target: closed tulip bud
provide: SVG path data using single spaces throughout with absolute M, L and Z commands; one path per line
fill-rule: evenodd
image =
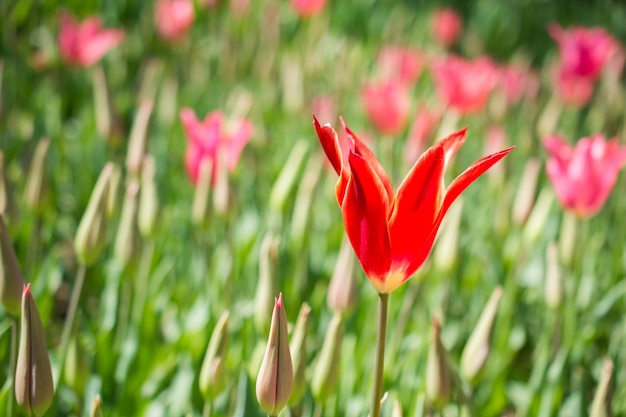
M 93 398 L 89 416 L 92 417 L 102 417 L 101 402 L 101 396 L 97 395 Z
M 270 416 L 277 416 L 286 405 L 291 394 L 293 383 L 293 370 L 288 338 L 287 320 L 281 293 L 274 306 L 268 341 L 263 360 L 258 375 L 256 383 L 256 391 L 257 399 L 262 409 Z
M 514 222 L 519 225 L 523 225 L 527 220 L 534 206 L 537 185 L 541 166 L 539 162 L 536 158 L 530 158 L 526 164 L 518 187 L 518 191 L 514 201 L 512 217 Z
M 432 327 L 430 344 L 428 354 L 426 374 L 426 393 L 428 400 L 438 407 L 442 407 L 450 401 L 453 390 L 453 372 L 447 360 L 447 353 L 441 341 L 440 334 L 440 324 L 438 319 L 434 317 Z
M 311 386 L 312 392 L 314 397 L 317 402 L 321 403 L 325 402 L 330 395 L 336 391 L 339 380 L 339 376 L 341 352 L 341 347 L 343 336 L 343 323 L 340 315 L 335 313 L 329 325 L 326 333 L 321 351 L 317 360 L 312 379 Z
M 277 213 L 284 214 L 285 207 L 289 196 L 297 180 L 308 150 L 308 144 L 303 140 L 296 142 L 289 155 L 281 171 L 272 188 L 269 199 L 269 206 Z
M 15 317 L 20 316 L 22 294 L 24 282 L 18 261 L 4 221 L 4 217 L 0 213 L 0 302 L 8 313 Z
M 205 401 L 211 401 L 224 389 L 226 382 L 226 353 L 228 342 L 228 321 L 229 313 L 225 312 L 221 316 L 212 333 L 202 365 L 199 380 L 199 387 Z
M 500 299 L 502 295 L 502 287 L 497 287 L 493 292 L 486 305 L 463 351 L 461 358 L 461 370 L 464 376 L 468 381 L 473 382 L 477 379 L 480 371 L 486 362 L 491 346 L 491 336 L 495 320 Z
M 561 305 L 563 296 L 561 271 L 560 269 L 558 257 L 558 248 L 555 242 L 548 245 L 546 256 L 546 269 L 544 293 L 546 305 L 552 309 L 556 309 Z
M 127 187 L 121 215 L 117 232 L 114 248 L 114 252 L 115 256 L 122 266 L 126 267 L 132 260 L 136 252 L 139 242 L 137 218 L 138 214 L 138 204 L 139 184 L 135 181 L 131 181 Z
M 595 393 L 593 401 L 591 406 L 590 417 L 609 417 L 613 415 L 611 408 L 611 396 L 610 387 L 613 370 L 613 362 L 609 359 L 605 359 L 598 387 Z
M 354 266 L 355 262 L 352 247 L 348 239 L 344 238 L 342 242 L 338 257 L 327 293 L 327 306 L 334 311 L 342 314 L 346 314 L 352 311 L 355 306 L 357 300 L 358 284 L 354 272 Z
M 44 179 L 46 175 L 45 170 L 45 160 L 49 146 L 49 138 L 42 138 L 37 145 L 33 157 L 26 184 L 26 192 L 25 199 L 27 207 L 34 211 L 40 210 L 42 207 L 44 195 Z
M 309 314 L 312 308 L 306 303 L 302 303 L 296 324 L 291 340 L 290 349 L 293 355 L 294 380 L 292 392 L 289 402 L 290 405 L 298 404 L 304 395 L 306 388 L 306 381 L 305 374 L 307 363 L 307 336 L 309 321 Z
M 153 102 L 146 99 L 141 103 L 133 124 L 130 135 L 126 160 L 126 168 L 128 173 L 137 179 L 141 174 L 142 170 L 142 164 L 146 153 L 148 133 L 148 127 L 153 107 Z
M 458 256 L 458 239 L 462 213 L 463 202 L 462 198 L 458 198 L 456 203 L 451 206 L 447 215 L 442 224 L 440 233 L 438 239 L 434 252 L 434 263 L 441 272 L 450 272 L 456 264 Z
M 15 378 L 15 393 L 18 404 L 31 414 L 37 417 L 44 415 L 52 402 L 54 394 L 54 388 L 52 374 L 42 322 L 30 289 L 30 285 L 25 285 L 23 289 L 21 327 Z
M 103 250 L 105 242 L 107 227 L 107 196 L 109 191 L 111 176 L 114 167 L 113 163 L 108 163 L 103 169 L 97 181 L 84 214 L 79 225 L 75 236 L 74 245 L 77 257 L 80 263 L 84 265 L 92 264 L 96 260 Z
M 259 333 L 266 333 L 270 323 L 271 317 L 267 312 L 271 311 L 274 300 L 273 295 L 278 291 L 277 263 L 279 239 L 271 234 L 267 234 L 262 241 L 259 256 L 259 276 L 255 301 L 255 324 Z
M 529 245 L 533 245 L 544 231 L 549 212 L 554 198 L 551 192 L 548 188 L 544 188 L 540 193 L 525 225 L 523 234 L 525 243 Z
M 209 197 L 211 193 L 211 182 L 213 167 L 213 163 L 211 159 L 207 158 L 203 158 L 200 164 L 199 170 L 198 179 L 195 189 L 191 215 L 193 224 L 198 225 L 203 225 L 208 221 L 209 215 Z
M 143 162 L 142 175 L 142 180 L 140 190 L 138 224 L 139 230 L 145 239 L 153 235 L 158 215 L 159 207 L 158 194 L 155 179 L 155 159 L 150 155 L 146 155 Z

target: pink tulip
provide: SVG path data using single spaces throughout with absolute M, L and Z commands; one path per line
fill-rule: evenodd
M 431 22 L 431 28 L 433 36 L 438 42 L 447 47 L 452 46 L 457 40 L 461 32 L 463 23 L 459 14 L 452 9 L 444 8 L 434 12 Z
M 293 10 L 301 17 L 307 18 L 315 16 L 321 13 L 325 6 L 327 0 L 289 0 Z
M 406 48 L 395 46 L 387 46 L 379 52 L 377 60 L 379 71 L 384 79 L 397 79 L 408 85 L 412 85 L 416 83 L 420 76 L 424 65 L 424 58 L 416 51 Z
M 557 92 L 565 102 L 579 106 L 585 105 L 592 98 L 595 83 L 611 60 L 621 54 L 621 48 L 616 40 L 602 28 L 595 28 L 573 27 L 566 30 L 555 24 L 550 24 L 547 31 L 559 45 L 561 57 L 555 72 L 555 84 Z
M 397 134 L 404 129 L 408 120 L 410 109 L 410 99 L 409 92 L 405 84 L 396 79 L 375 84 L 366 84 L 362 91 L 362 97 L 367 114 L 373 124 L 380 133 L 391 135 Z
M 615 137 L 607 142 L 602 134 L 596 134 L 591 136 L 580 139 L 574 147 L 564 139 L 556 134 L 547 138 L 542 142 L 550 156 L 547 163 L 547 173 L 555 190 L 556 194 L 564 209 L 572 211 L 576 215 L 581 218 L 591 217 L 599 211 L 606 200 L 617 179 L 619 171 L 626 162 L 626 147 L 621 147 Z
M 100 18 L 96 16 L 88 18 L 82 22 L 78 22 L 73 15 L 66 11 L 62 11 L 59 16 L 60 28 L 58 36 L 59 51 L 62 58 L 67 64 L 82 67 L 88 67 L 96 63 L 111 49 L 119 45 L 122 41 L 124 37 L 124 31 L 117 29 L 102 29 Z
M 540 85 L 540 80 L 537 74 L 530 70 L 519 66 L 511 65 L 500 67 L 499 74 L 499 85 L 503 92 L 509 104 L 515 104 L 525 97 L 532 98 L 536 97 L 538 93 Z
M 160 36 L 165 40 L 171 42 L 176 42 L 184 38 L 192 24 L 194 19 L 194 6 L 192 0 L 159 0 L 155 7 L 155 20 L 156 28 Z
M 472 113 L 482 110 L 486 105 L 492 90 L 498 81 L 498 74 L 493 63 L 489 58 L 481 57 L 472 61 L 468 61 L 458 56 L 449 56 L 442 59 L 436 60 L 431 67 L 431 71 L 434 78 L 440 99 L 448 106 L 455 109 L 464 114 Z
M 251 122 L 244 120 L 237 122 L 230 131 L 225 128 L 225 117 L 222 112 L 216 111 L 208 114 L 203 121 L 198 120 L 192 109 L 185 108 L 180 111 L 180 116 L 187 138 L 187 148 L 185 156 L 185 163 L 188 175 L 192 182 L 196 184 L 198 180 L 200 165 L 203 159 L 208 158 L 212 163 L 212 183 L 215 184 L 216 180 L 218 150 L 223 155 L 226 168 L 231 171 L 235 169 L 241 152 L 250 139 L 253 129 Z

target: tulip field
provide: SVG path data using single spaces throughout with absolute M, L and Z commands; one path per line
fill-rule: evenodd
M 626 179 L 621 171 L 626 162 L 625 5 L 612 1 L 571 2 L 554 0 L 487 1 L 257 0 L 50 1 L 0 1 L 0 416 L 219 417 L 605 417 L 626 415 Z

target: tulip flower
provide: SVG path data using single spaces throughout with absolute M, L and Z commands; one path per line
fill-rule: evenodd
M 188 146 L 185 156 L 185 163 L 188 175 L 193 183 L 197 184 L 199 175 L 200 165 L 203 159 L 207 158 L 212 164 L 212 185 L 216 185 L 218 168 L 217 159 L 218 151 L 223 152 L 226 168 L 231 171 L 235 169 L 241 152 L 251 137 L 253 128 L 252 123 L 244 119 L 235 124 L 233 129 L 226 131 L 225 126 L 225 115 L 217 110 L 207 115 L 203 121 L 199 121 L 193 111 L 188 108 L 183 108 L 180 113 L 181 120 L 186 133 Z
M 376 84 L 368 84 L 363 88 L 362 97 L 367 114 L 372 123 L 380 133 L 388 135 L 395 135 L 404 129 L 407 123 L 410 110 L 410 99 L 409 92 L 406 85 L 396 80 L 391 80 Z
M 563 100 L 568 103 L 581 106 L 587 103 L 592 95 L 596 80 L 600 77 L 603 70 L 612 57 L 619 53 L 620 47 L 616 40 L 602 28 L 595 28 L 573 27 L 566 30 L 555 24 L 548 25 L 548 31 L 551 36 L 559 45 L 561 57 L 555 73 L 556 89 Z
M 387 175 L 371 150 L 344 124 L 344 128 L 351 143 L 348 155 L 342 155 L 336 131 L 328 124 L 322 127 L 314 117 L 314 124 L 323 149 L 339 177 L 336 187 L 336 198 L 342 210 L 345 229 L 363 269 L 367 277 L 378 292 L 384 294 L 392 292 L 409 279 L 424 262 L 430 251 L 443 218 L 453 202 L 471 183 L 512 150 L 512 147 L 477 160 L 446 187 L 444 181 L 444 173 L 452 158 L 463 144 L 467 128 L 454 133 L 426 151 L 413 166 L 395 193 Z
M 431 22 L 431 28 L 433 36 L 438 42 L 447 47 L 449 47 L 456 43 L 462 29 L 462 20 L 459 14 L 451 8 L 438 9 L 433 15 Z
M 617 179 L 619 170 L 626 164 L 626 147 L 621 147 L 616 138 L 606 141 L 602 133 L 580 139 L 574 147 L 561 137 L 556 135 L 544 139 L 543 144 L 549 154 L 547 165 L 547 174 L 553 186 L 558 199 L 564 208 L 580 218 L 589 218 L 598 212 L 606 200 Z
M 117 29 L 102 29 L 100 17 L 92 17 L 88 18 L 82 22 L 78 22 L 67 10 L 60 13 L 60 29 L 58 37 L 58 43 L 61 56 L 66 63 L 73 66 L 88 67 L 96 63 L 111 49 L 119 45 L 122 41 L 124 37 L 124 31 Z
M 470 61 L 457 56 L 450 56 L 433 62 L 431 69 L 439 96 L 443 103 L 450 107 L 455 109 L 464 114 L 474 113 L 483 109 L 487 103 L 491 92 L 498 82 L 498 73 L 493 63 L 489 58 L 483 57 Z
M 416 83 L 422 71 L 424 58 L 416 51 L 406 48 L 395 46 L 387 46 L 380 51 L 377 58 L 377 65 L 382 76 L 386 79 L 397 79 L 401 82 L 407 85 L 412 85 Z
M 194 19 L 194 8 L 193 1 L 189 0 L 159 0 L 155 7 L 155 22 L 157 31 L 164 40 L 171 42 L 176 42 L 184 38 L 192 24 Z
M 291 7 L 299 16 L 304 18 L 311 17 L 315 16 L 321 13 L 325 6 L 327 0 L 290 0 Z

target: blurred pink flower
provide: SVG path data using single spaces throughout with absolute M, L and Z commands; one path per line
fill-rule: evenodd
M 183 108 L 179 114 L 187 137 L 187 148 L 185 156 L 185 163 L 188 175 L 192 182 L 197 184 L 200 165 L 204 158 L 208 158 L 212 163 L 212 183 L 214 184 L 216 180 L 217 167 L 216 160 L 218 152 L 222 152 L 228 170 L 233 171 L 236 167 L 241 152 L 252 136 L 253 126 L 248 120 L 242 120 L 235 124 L 232 129 L 227 130 L 225 126 L 225 115 L 219 111 L 215 111 L 208 114 L 203 121 L 198 120 L 193 110 L 189 108 Z
M 155 22 L 157 31 L 164 40 L 171 42 L 175 42 L 184 38 L 192 24 L 194 19 L 194 8 L 193 1 L 189 0 L 158 0 L 155 7 Z
M 380 133 L 391 135 L 397 134 L 405 128 L 410 110 L 410 99 L 409 92 L 405 84 L 397 80 L 390 80 L 372 84 L 366 84 L 362 91 L 362 97 L 367 114 L 371 122 Z
M 523 98 L 535 98 L 538 93 L 540 85 L 540 80 L 538 74 L 527 68 L 514 65 L 507 65 L 499 68 L 499 85 L 503 92 L 509 105 L 519 102 Z
M 111 49 L 119 45 L 122 41 L 124 37 L 124 31 L 119 29 L 102 29 L 100 18 L 96 16 L 88 18 L 82 22 L 78 22 L 72 14 L 66 11 L 61 11 L 59 18 L 60 28 L 58 36 L 58 41 L 59 51 L 62 58 L 67 64 L 82 67 L 87 67 L 96 63 Z
M 472 61 L 468 61 L 458 56 L 451 55 L 435 61 L 431 66 L 431 70 L 439 96 L 442 102 L 464 114 L 476 112 L 482 110 L 486 105 L 492 90 L 498 82 L 498 73 L 492 61 L 486 57 L 481 57 Z
M 457 41 L 462 29 L 462 20 L 459 14 L 451 8 L 444 8 L 435 11 L 431 20 L 431 28 L 434 38 L 440 43 L 447 47 L 451 46 Z
M 546 138 L 542 143 L 550 156 L 547 163 L 547 173 L 558 198 L 564 209 L 571 211 L 580 218 L 584 218 L 592 216 L 598 212 L 606 200 L 617 179 L 619 171 L 626 162 L 626 147 L 621 147 L 616 138 L 606 141 L 604 135 L 596 134 L 591 136 L 580 139 L 574 147 L 560 136 L 554 135 Z
M 325 6 L 327 0 L 290 0 L 290 3 L 294 11 L 301 17 L 312 17 L 321 13 Z
M 377 63 L 380 73 L 384 79 L 398 79 L 402 82 L 408 85 L 413 85 L 420 78 L 424 63 L 424 58 L 416 51 L 410 49 L 397 46 L 386 46 L 378 53 Z
M 435 128 L 439 123 L 442 115 L 440 111 L 432 110 L 428 109 L 424 104 L 420 104 L 417 109 L 413 124 L 410 130 L 405 147 L 405 160 L 409 166 L 413 165 L 427 148 L 428 140 L 432 135 Z
M 335 101 L 333 97 L 329 95 L 318 95 L 313 98 L 311 105 L 312 112 L 321 123 L 329 123 L 334 124 L 336 120 L 336 116 Z
M 595 83 L 611 60 L 622 53 L 619 43 L 602 28 L 586 28 L 576 26 L 566 30 L 553 23 L 548 26 L 548 32 L 559 45 L 561 58 L 555 71 L 555 78 L 556 90 L 565 102 L 579 106 L 585 105 L 592 98 Z

